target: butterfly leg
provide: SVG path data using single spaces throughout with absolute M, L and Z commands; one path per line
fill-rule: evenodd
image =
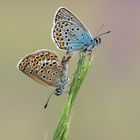
M 66 54 L 62 59 L 61 63 L 65 71 L 67 69 L 68 63 L 73 54 Z
M 88 51 L 89 61 L 92 61 L 93 56 L 92 55 L 92 51 L 90 51 L 92 50 Z
M 76 51 L 84 51 L 86 48 L 86 46 L 77 45 L 77 44 L 69 48 L 68 49 L 66 53 L 67 54 L 71 54 Z

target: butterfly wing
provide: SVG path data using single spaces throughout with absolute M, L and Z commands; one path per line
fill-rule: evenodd
M 75 15 L 71 12 L 69 12 L 71 11 L 63 7 L 62 7 L 58 9 L 55 15 L 54 23 L 56 24 L 58 22 L 63 20 L 68 21 L 72 21 L 70 22 L 76 23 L 81 27 L 82 27 L 84 31 L 88 32 L 88 30 L 86 28 Z
M 36 52 L 35 52 L 33 56 L 32 57 L 32 63 L 31 63 L 34 70 L 36 70 L 36 72 L 39 78 L 43 80 L 41 81 L 45 81 L 45 83 L 51 86 L 58 87 L 61 83 L 60 79 L 61 79 L 62 68 L 58 59 L 57 55 L 53 52 L 46 50 L 40 50 Z
M 26 56 L 21 59 L 17 65 L 17 68 L 23 72 L 25 74 L 31 78 L 33 78 L 33 75 L 35 75 L 35 71 L 34 70 L 31 66 L 30 63 L 32 58 L 32 54 L 30 54 Z
M 46 85 L 45 81 L 41 81 L 43 80 L 39 78 L 34 68 L 33 68 L 31 64 L 32 60 L 32 55 L 34 54 L 30 54 L 28 55 L 27 55 L 20 60 L 17 66 L 17 68 L 23 72 L 24 74 L 28 76 L 32 79 L 44 85 Z
M 68 10 L 64 8 L 60 8 L 57 12 L 55 17 L 54 24 L 53 33 L 53 37 L 54 41 L 59 48 L 62 49 L 69 50 L 67 51 L 71 52 L 78 50 L 82 50 L 81 51 L 85 49 L 86 47 L 90 45 L 93 40 L 93 38 L 83 24 Z
M 53 52 L 46 50 L 40 50 L 32 54 L 30 54 L 22 58 L 19 62 L 17 66 L 19 70 L 20 70 L 25 74 L 34 80 L 40 83 L 41 84 L 46 86 L 47 85 L 55 87 L 57 87 L 61 84 L 60 80 L 61 76 L 61 74 L 63 71 L 63 69 L 58 60 L 58 59 L 57 55 Z

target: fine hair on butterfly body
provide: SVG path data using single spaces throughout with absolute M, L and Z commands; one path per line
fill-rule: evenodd
M 92 36 L 85 26 L 81 23 L 79 19 L 69 10 L 63 7 L 60 7 L 56 12 L 55 16 L 54 21 L 52 32 L 52 37 L 56 45 L 59 49 L 67 50 L 67 54 L 70 54 L 76 51 L 91 51 L 97 46 L 101 43 L 101 39 L 100 36 L 101 36 L 110 32 L 111 31 L 106 32 L 101 34 L 96 37 Z
M 42 85 L 55 87 L 55 91 L 53 93 L 58 96 L 59 95 L 61 95 L 67 84 L 68 80 L 67 72 L 68 62 L 71 56 L 64 56 L 62 60 L 60 62 L 55 52 L 50 51 L 50 50 L 45 49 L 43 50 L 39 50 L 24 57 L 20 60 L 17 66 L 17 68 L 23 72 L 25 74 Z M 49 100 L 52 94 L 51 94 L 47 102 L 47 104 Z M 46 108 L 47 105 L 46 104 L 44 108 Z

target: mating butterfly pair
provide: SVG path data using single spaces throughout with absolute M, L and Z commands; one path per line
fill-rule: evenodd
M 49 50 L 40 50 L 34 53 L 28 55 L 21 59 L 18 65 L 19 70 L 20 70 L 28 76 L 41 84 L 46 85 L 44 86 L 48 85 L 52 86 L 56 88 L 54 93 L 57 95 L 61 95 L 64 89 L 68 82 L 67 69 L 68 62 L 73 52 L 78 51 L 91 51 L 102 42 L 100 36 L 102 35 L 111 32 L 106 32 L 99 35 L 97 37 L 91 36 L 90 32 L 86 29 L 86 28 L 68 9 L 64 8 L 59 8 L 56 13 L 55 16 L 53 30 L 52 34 L 54 42 L 59 49 L 66 50 L 67 52 L 68 57 L 64 56 L 62 60 L 60 61 L 55 53 Z M 46 108 L 48 101 L 47 102 L 45 106 Z M 52 97 L 50 96 L 48 100 Z

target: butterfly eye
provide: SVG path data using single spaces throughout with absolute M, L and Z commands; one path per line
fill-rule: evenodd
M 96 44 L 98 44 L 98 39 L 96 37 L 95 40 Z
M 101 39 L 102 38 L 98 37 L 94 39 L 96 40 L 95 41 L 97 45 L 101 43 Z

